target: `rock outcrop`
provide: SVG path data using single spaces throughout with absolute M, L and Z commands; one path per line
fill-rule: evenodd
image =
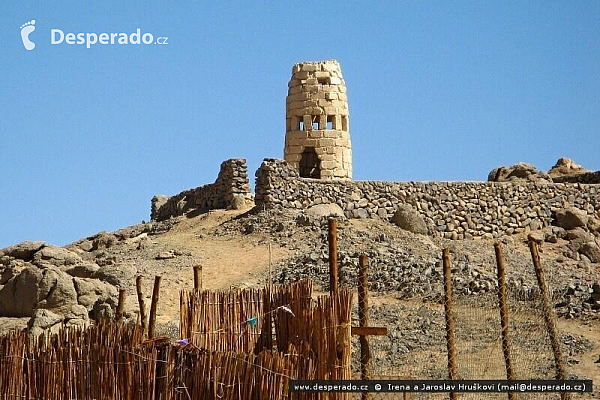
M 569 158 L 561 157 L 556 163 L 548 172 L 538 171 L 536 167 L 528 163 L 521 162 L 509 167 L 498 167 L 493 169 L 488 175 L 488 181 L 495 182 L 512 182 L 529 181 L 541 183 L 545 182 L 568 183 L 573 183 L 596 184 L 600 183 L 600 171 L 593 172 L 577 164 Z
M 565 157 L 561 157 L 556 163 L 548 172 L 551 178 L 562 176 L 576 175 L 583 173 L 590 172 L 590 171 L 572 161 L 571 159 Z
M 550 176 L 546 173 L 537 170 L 537 168 L 531 164 L 523 162 L 520 162 L 512 166 L 508 167 L 503 166 L 493 169 L 488 175 L 488 181 L 495 182 L 517 182 L 522 181 L 545 182 L 551 182 Z
M 84 326 L 88 324 L 95 308 L 105 305 L 113 308 L 118 291 L 114 285 L 120 283 L 119 278 L 132 279 L 131 270 L 126 268 L 122 271 L 117 270 L 118 266 L 109 266 L 101 267 L 93 262 L 84 260 L 77 251 L 85 252 L 76 246 L 71 249 L 48 245 L 42 242 L 24 242 L 13 246 L 0 250 L 0 317 L 10 317 L 17 318 L 30 317 L 29 332 L 36 334 L 46 329 L 52 329 L 57 326 Z
M 6 248 L 0 251 L 0 257 L 6 256 L 26 261 L 30 261 L 35 253 L 42 248 L 46 243 L 42 241 L 25 241 Z

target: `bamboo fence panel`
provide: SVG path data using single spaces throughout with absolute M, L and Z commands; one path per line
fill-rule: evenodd
M 167 400 L 241 399 L 328 399 L 347 398 L 346 394 L 292 394 L 288 392 L 290 379 L 351 379 L 349 354 L 351 293 L 343 288 L 335 299 L 325 295 L 311 301 L 312 282 L 304 281 L 288 286 L 269 286 L 265 289 L 216 293 L 198 291 L 188 295 L 182 294 L 182 321 L 192 322 L 185 329 L 202 332 L 191 337 L 198 342 L 183 346 L 171 343 L 165 338 L 145 340 L 141 326 L 118 323 L 105 323 L 83 330 L 65 329 L 54 335 L 42 335 L 33 339 L 24 333 L 13 333 L 0 338 L 0 392 L 4 398 L 57 400 L 70 399 Z

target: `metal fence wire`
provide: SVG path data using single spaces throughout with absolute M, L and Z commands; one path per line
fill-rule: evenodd
M 388 335 L 369 337 L 371 360 L 371 378 L 383 380 L 431 380 L 456 379 L 539 380 L 568 379 L 560 351 L 560 343 L 553 343 L 557 335 L 553 312 L 549 305 L 552 294 L 548 290 L 541 265 L 534 265 L 519 279 L 536 283 L 528 287 L 506 284 L 515 280 L 511 271 L 505 267 L 500 243 L 496 243 L 496 265 L 480 266 L 468 276 L 477 278 L 460 286 L 460 291 L 455 288 L 457 269 L 452 266 L 450 253 L 445 249 L 441 259 L 439 280 L 433 284 L 439 294 L 432 299 L 415 298 L 411 299 L 372 298 L 369 312 L 371 325 L 387 325 Z M 559 399 L 576 398 L 581 395 L 554 393 L 406 393 L 354 393 L 352 399 Z M 360 344 L 357 338 L 353 338 L 353 379 L 360 379 Z M 536 257 L 535 243 L 531 244 L 533 260 Z M 358 319 L 356 309 L 354 319 Z

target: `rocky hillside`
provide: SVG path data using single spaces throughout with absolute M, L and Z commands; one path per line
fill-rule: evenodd
M 418 215 L 409 208 L 399 210 L 391 222 L 376 218 L 347 220 L 337 204 L 322 204 L 303 211 L 284 207 L 266 209 L 246 207 L 240 210 L 216 210 L 201 214 L 196 212 L 159 222 L 148 222 L 110 233 L 103 232 L 63 247 L 57 247 L 41 242 L 25 242 L 0 250 L 0 333 L 12 329 L 27 329 L 33 333 L 65 326 L 84 326 L 102 318 L 113 318 L 119 289 L 127 290 L 126 318 L 133 322 L 139 320 L 135 284 L 136 275 L 144 276 L 143 290 L 149 305 L 154 275 L 162 276 L 161 299 L 158 310 L 158 320 L 163 333 L 176 338 L 179 306 L 179 290 L 193 288 L 193 265 L 203 265 L 203 288 L 222 289 L 291 282 L 301 278 L 312 278 L 323 293 L 328 290 L 327 218 L 334 216 L 338 219 L 340 283 L 355 289 L 359 254 L 367 253 L 370 265 L 371 313 L 373 324 L 389 327 L 388 337 L 373 340 L 375 370 L 386 376 L 397 376 L 403 371 L 413 376 L 437 376 L 443 372 L 444 340 L 441 253 L 443 248 L 451 249 L 454 290 L 459 309 L 469 310 L 465 314 L 481 315 L 481 320 L 471 319 L 464 334 L 472 339 L 473 332 L 480 332 L 482 338 L 489 334 L 490 344 L 497 338 L 496 317 L 496 263 L 492 239 L 456 240 L 428 236 Z M 586 377 L 600 381 L 600 215 L 591 215 L 567 207 L 554 213 L 552 227 L 500 238 L 506 260 L 508 287 L 513 298 L 525 301 L 535 299 L 538 293 L 527 242 L 529 236 L 540 243 L 542 261 L 547 272 L 571 376 Z M 413 360 L 423 361 L 408 372 L 402 370 Z

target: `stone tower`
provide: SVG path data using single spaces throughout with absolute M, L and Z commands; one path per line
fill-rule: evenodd
M 298 171 L 301 177 L 324 179 L 352 179 L 352 163 L 349 130 L 349 117 L 345 83 L 341 71 L 339 63 L 335 60 L 314 62 L 303 62 L 294 65 L 286 101 L 286 131 L 284 159 Z

